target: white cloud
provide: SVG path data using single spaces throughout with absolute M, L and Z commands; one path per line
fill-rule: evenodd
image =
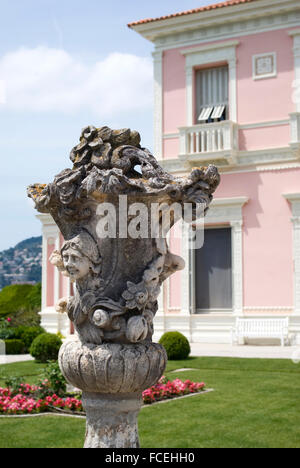
M 41 46 L 33 49 L 23 48 L 5 55 L 0 60 L 0 83 L 5 91 L 5 99 L 1 99 L 1 87 L 0 91 L 0 108 L 41 112 L 54 111 L 70 113 L 86 110 L 92 111 L 98 116 L 102 118 L 112 117 L 118 113 L 150 108 L 152 103 L 152 89 L 153 85 L 152 70 L 152 64 L 150 59 L 129 54 L 115 53 L 110 54 L 103 60 L 90 65 L 86 65 L 62 49 L 53 49 Z

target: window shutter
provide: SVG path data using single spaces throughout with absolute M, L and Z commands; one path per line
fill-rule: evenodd
M 198 119 L 204 108 L 210 107 L 214 108 L 219 107 L 219 112 L 221 107 L 219 106 L 224 106 L 228 109 L 229 96 L 228 95 L 228 66 L 214 68 L 201 70 L 196 71 L 196 103 L 197 119 Z M 220 118 L 219 116 L 214 118 Z

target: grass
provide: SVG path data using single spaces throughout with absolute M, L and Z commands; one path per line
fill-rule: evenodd
M 193 358 L 183 361 L 170 361 L 165 373 L 170 379 L 179 378 L 205 382 L 208 388 L 214 388 L 214 392 L 149 407 L 141 410 L 139 417 L 139 429 L 141 446 L 145 448 L 279 448 L 300 448 L 300 367 L 287 360 L 220 358 L 208 358 Z M 0 419 L 0 448 L 13 447 L 83 447 L 85 420 L 52 416 L 18 419 Z M 4 367 L 15 375 L 22 375 L 33 383 L 38 374 L 39 365 L 33 362 L 0 366 L 0 374 Z M 171 372 L 180 368 L 193 368 L 183 372 Z
M 4 364 L 0 365 L 0 387 L 5 387 L 5 380 L 7 376 L 12 377 L 18 377 L 22 378 L 24 382 L 31 384 L 35 384 L 38 380 L 44 369 L 47 364 L 38 363 L 35 361 L 27 361 L 21 362 L 8 364 Z

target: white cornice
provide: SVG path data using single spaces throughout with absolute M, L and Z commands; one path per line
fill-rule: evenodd
M 183 55 L 187 55 L 199 53 L 224 48 L 233 47 L 237 47 L 241 41 L 235 40 L 231 41 L 225 41 L 221 43 L 217 43 L 200 46 L 182 50 L 179 52 Z
M 56 225 L 55 222 L 50 214 L 40 214 L 36 215 L 36 218 L 40 220 L 43 225 Z
M 284 198 L 286 198 L 288 201 L 293 202 L 300 202 L 300 193 L 293 193 L 289 194 L 283 194 Z
M 296 29 L 295 29 L 288 32 L 289 35 L 292 36 L 296 36 L 300 35 L 300 28 Z
M 221 198 L 214 198 L 211 204 L 211 206 L 215 207 L 226 206 L 237 206 L 241 207 L 249 201 L 249 198 L 245 196 L 240 196 L 242 197 Z
M 190 32 L 196 30 L 218 27 L 230 24 L 231 27 L 234 23 L 252 20 L 257 22 L 261 19 L 265 20 L 266 24 L 272 24 L 271 17 L 275 15 L 286 15 L 300 9 L 299 0 L 259 0 L 252 3 L 238 5 L 196 13 L 160 20 L 134 25 L 130 27 L 150 41 L 155 42 L 160 38 L 180 33 Z M 285 28 L 290 26 L 287 22 Z
M 239 152 L 237 156 L 237 164 L 234 166 L 219 166 L 218 169 L 221 174 L 233 174 L 247 172 L 259 172 L 285 170 L 296 169 L 300 169 L 300 161 L 294 157 L 291 148 L 285 148 L 263 150 Z M 188 173 L 191 169 L 193 162 L 188 159 L 182 160 L 178 158 L 174 159 L 159 160 L 159 164 L 171 173 L 182 174 L 182 175 Z

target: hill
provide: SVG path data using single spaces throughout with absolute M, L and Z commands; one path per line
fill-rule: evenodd
M 33 285 L 41 282 L 42 250 L 42 237 L 33 237 L 19 243 L 13 248 L 0 252 L 0 290 L 7 286 L 15 284 L 31 284 Z

